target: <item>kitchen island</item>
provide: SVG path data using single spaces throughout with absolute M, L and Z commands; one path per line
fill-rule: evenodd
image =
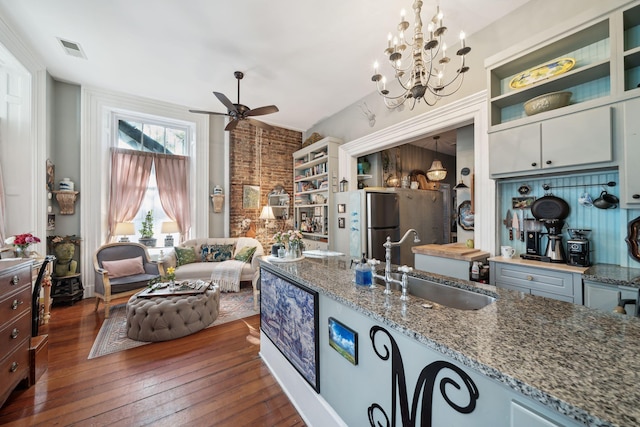
M 271 277 L 278 277 L 317 293 L 318 395 L 290 366 L 268 336 L 261 339 L 261 355 L 310 426 L 330 419 L 337 425 L 390 425 L 394 416 L 396 425 L 411 425 L 528 426 L 628 426 L 640 424 L 640 320 L 590 309 L 583 306 L 506 289 L 413 271 L 412 275 L 497 296 L 496 301 L 479 310 L 458 310 L 432 303 L 425 307 L 425 300 L 412 297 L 404 304 L 396 291 L 390 296 L 383 295 L 383 286 L 372 289 L 355 288 L 348 258 L 307 259 L 289 263 L 272 263 L 266 257 L 260 260 L 264 293 Z M 329 345 L 328 319 L 337 320 L 357 335 L 356 364 L 347 360 Z

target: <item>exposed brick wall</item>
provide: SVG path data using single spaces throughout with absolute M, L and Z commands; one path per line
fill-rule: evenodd
M 261 139 L 258 133 L 259 129 L 243 121 L 230 133 L 230 235 L 234 237 L 245 235 L 241 230 L 242 219 L 249 218 L 256 227 L 256 237 L 264 247 L 265 251 L 269 250 L 272 244 L 273 229 L 268 232 L 264 229 L 264 221 L 259 219 L 261 208 L 267 204 L 267 194 L 277 185 L 282 185 L 292 198 L 293 176 L 292 154 L 301 148 L 302 138 L 302 133 L 295 131 L 279 128 L 269 131 L 262 130 Z M 260 207 L 255 209 L 243 209 L 243 189 L 244 185 L 260 186 Z M 285 228 L 284 220 L 277 220 L 277 227 Z M 261 162 L 259 155 L 261 145 Z M 290 208 L 289 217 L 293 214 Z

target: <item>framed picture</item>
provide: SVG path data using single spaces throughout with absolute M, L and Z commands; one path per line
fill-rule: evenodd
M 55 167 L 53 163 L 50 159 L 47 159 L 46 162 L 46 187 L 48 192 L 50 192 L 54 191 L 55 187 Z
M 533 203 L 535 201 L 536 197 L 531 196 L 529 197 L 512 197 L 512 208 L 515 209 L 529 209 Z
M 345 213 L 346 211 L 346 205 L 344 204 L 338 204 L 337 207 L 338 213 Z
M 341 228 L 345 228 L 345 218 L 343 217 L 338 217 L 338 227 Z
M 328 321 L 329 335 L 329 345 L 347 360 L 354 365 L 358 365 L 358 334 L 353 330 L 332 317 L 329 317 Z
M 322 207 L 314 207 L 314 216 L 320 217 L 321 215 L 322 217 Z
M 47 215 L 48 219 L 47 226 L 47 230 L 55 230 L 55 215 L 56 214 L 50 213 Z
M 314 389 L 318 393 L 320 392 L 319 375 L 319 316 L 318 293 L 302 285 L 291 281 L 263 267 L 261 271 L 261 329 L 264 334 L 300 374 Z
M 251 185 L 243 185 L 243 209 L 258 209 L 260 205 L 260 187 Z
M 299 213 L 301 214 L 301 221 L 305 221 L 307 218 L 307 214 L 308 213 L 304 212 Z

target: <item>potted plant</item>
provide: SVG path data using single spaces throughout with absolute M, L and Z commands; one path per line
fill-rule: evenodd
M 149 210 L 146 214 L 144 220 L 143 220 L 141 229 L 139 230 L 141 237 L 138 242 L 148 247 L 155 247 L 157 239 L 153 237 L 153 211 Z

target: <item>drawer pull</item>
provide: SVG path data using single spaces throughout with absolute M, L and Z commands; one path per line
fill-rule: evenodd
M 17 285 L 18 285 L 19 281 L 19 277 L 16 275 L 14 275 L 10 282 L 10 284 L 14 286 Z
M 19 366 L 18 362 L 13 362 L 10 367 L 10 372 L 12 373 L 17 371 Z
M 11 333 L 11 337 L 12 339 L 16 339 L 19 335 L 19 330 L 16 328 L 14 328 Z
M 534 279 L 533 276 L 529 275 L 527 275 L 526 280 L 528 281 L 532 281 Z
M 23 304 L 23 301 L 20 301 L 16 299 L 17 300 L 13 300 L 11 307 L 14 311 L 15 310 L 17 309 L 19 305 Z
M 640 194 L 633 194 L 632 197 L 634 199 L 640 199 Z

